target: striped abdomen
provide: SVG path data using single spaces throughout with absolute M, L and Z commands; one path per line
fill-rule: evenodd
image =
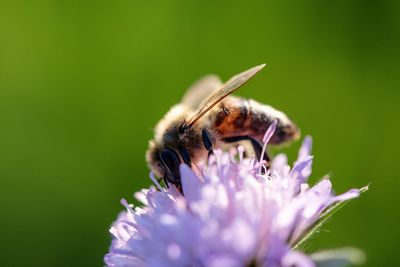
M 237 136 L 243 136 L 247 135 L 261 141 L 266 131 L 273 120 L 277 118 L 278 122 L 276 130 L 270 141 L 273 144 L 278 144 L 295 139 L 299 136 L 299 131 L 295 124 L 283 113 L 267 105 L 265 105 L 253 100 L 249 100 L 233 96 L 229 96 L 220 103 L 218 109 L 210 113 L 210 118 L 212 127 L 218 134 L 222 138 Z

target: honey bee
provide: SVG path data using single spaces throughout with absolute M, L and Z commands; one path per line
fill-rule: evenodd
M 262 140 L 266 131 L 273 120 L 277 120 L 276 130 L 269 142 L 271 144 L 281 144 L 298 138 L 300 134 L 299 128 L 283 113 L 268 105 L 262 104 L 251 99 L 247 99 L 229 95 L 249 80 L 266 65 L 262 64 L 236 75 L 223 84 L 216 75 L 208 75 L 193 84 L 184 95 L 181 102 L 170 109 L 163 119 L 156 125 L 154 139 L 150 141 L 146 156 L 149 167 L 156 176 L 163 179 L 167 187 L 169 183 L 175 185 L 181 192 L 181 181 L 179 168 L 180 164 L 184 163 L 192 167 L 194 163 L 206 158 L 213 153 L 213 148 L 219 148 L 233 145 L 238 142 L 248 142 L 252 147 L 255 154 L 260 158 L 262 151 Z M 262 157 L 269 163 L 269 158 L 266 154 Z

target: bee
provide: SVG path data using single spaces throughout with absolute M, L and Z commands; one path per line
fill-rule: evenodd
M 268 143 L 273 144 L 281 144 L 298 138 L 300 134 L 298 127 L 282 112 L 268 105 L 262 104 L 254 100 L 234 96 L 230 94 L 249 80 L 266 65 L 262 64 L 234 76 L 223 84 L 217 76 L 213 75 L 206 76 L 193 84 L 184 95 L 180 103 L 172 107 L 156 126 L 154 139 L 150 141 L 146 156 L 149 167 L 155 175 L 164 180 L 165 185 L 171 184 L 176 186 L 181 192 L 181 180 L 179 168 L 180 164 L 184 163 L 192 167 L 200 160 L 206 159 L 212 153 L 214 148 L 220 148 L 233 145 L 238 142 L 248 142 L 252 147 L 257 157 L 261 157 L 263 136 L 273 120 L 277 120 L 276 130 Z M 268 163 L 270 159 L 266 153 L 263 157 Z

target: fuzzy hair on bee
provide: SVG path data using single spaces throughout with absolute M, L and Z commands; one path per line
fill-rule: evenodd
M 262 137 L 272 121 L 277 120 L 276 130 L 270 141 L 271 144 L 281 144 L 299 138 L 300 132 L 296 125 L 282 112 L 268 105 L 262 104 L 254 100 L 233 96 L 231 94 L 261 70 L 266 65 L 264 64 L 252 68 L 233 77 L 223 84 L 217 76 L 213 75 L 206 76 L 195 83 L 187 90 L 180 103 L 172 107 L 156 126 L 154 139 L 150 141 L 146 156 L 149 167 L 155 175 L 163 179 L 166 186 L 173 185 L 181 190 L 179 167 L 182 162 L 193 168 L 198 160 L 203 160 L 213 153 L 213 149 L 235 145 L 239 142 L 248 142 L 257 156 L 262 157 L 269 163 L 269 158 L 267 154 L 262 155 Z

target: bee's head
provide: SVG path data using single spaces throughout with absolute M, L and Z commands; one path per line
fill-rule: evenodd
M 167 179 L 168 182 L 176 185 L 180 185 L 180 176 L 179 167 L 182 162 L 190 166 L 192 163 L 192 158 L 195 154 L 197 150 L 201 148 L 201 132 L 196 126 L 189 127 L 187 123 L 183 120 L 179 120 L 170 124 L 164 131 L 160 140 L 155 139 L 150 142 L 146 157 L 149 166 L 156 176 Z

